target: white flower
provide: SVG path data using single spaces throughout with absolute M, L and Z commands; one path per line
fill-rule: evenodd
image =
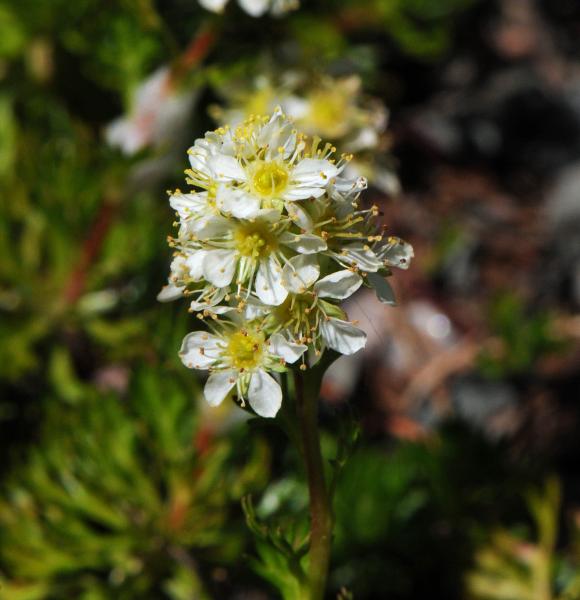
M 296 9 L 299 5 L 299 0 L 237 0 L 242 9 L 247 12 L 250 16 L 257 17 L 261 16 L 268 11 L 275 16 L 279 16 L 291 10 Z M 223 12 L 228 0 L 199 0 L 200 5 L 210 11 L 219 13 Z
M 225 219 L 219 219 L 220 214 L 226 217 L 231 216 L 242 219 L 249 219 L 258 215 L 260 211 L 260 199 L 254 197 L 239 190 L 229 188 L 222 184 L 218 184 L 210 187 L 207 191 L 183 194 L 179 189 L 170 195 L 170 204 L 179 218 L 180 230 L 179 237 L 195 236 L 211 237 L 214 227 L 218 232 L 223 224 Z
M 225 127 L 206 134 L 205 138 L 198 140 L 188 152 L 192 169 L 186 171 L 189 184 L 208 190 L 223 184 L 241 194 L 241 203 L 247 202 L 249 198 L 259 199 L 262 208 L 282 208 L 294 202 L 323 196 L 327 188 L 345 167 L 349 157 L 344 156 L 337 164 L 332 157 L 335 148 L 329 144 L 319 149 L 320 141 L 316 139 L 307 146 L 304 136 L 296 133 L 293 123 L 279 109 L 270 117 L 252 117 L 234 129 Z
M 266 320 L 266 326 L 276 331 L 281 331 L 290 338 L 311 347 L 315 354 L 319 357 L 327 346 L 343 354 L 352 354 L 363 348 L 366 342 L 366 334 L 345 319 L 346 314 L 331 301 L 344 300 L 356 292 L 363 283 L 363 278 L 351 269 L 334 272 L 318 280 L 318 266 L 315 271 L 309 261 L 310 256 L 298 256 L 291 260 L 284 269 L 283 278 L 286 285 L 292 292 L 281 306 L 276 308 Z
M 395 236 L 389 236 L 386 241 L 379 246 L 376 252 L 377 257 L 382 261 L 383 268 L 381 270 L 385 271 L 386 276 L 390 274 L 390 268 L 399 268 L 405 270 L 409 268 L 411 261 L 414 256 L 413 248 L 410 244 Z M 396 305 L 394 293 L 389 283 L 380 273 L 373 272 L 368 274 L 368 283 L 375 291 L 380 302 L 393 306 Z
M 209 113 L 217 123 L 233 127 L 238 125 L 252 115 L 261 115 L 272 114 L 278 106 L 282 106 L 285 93 L 281 88 L 276 87 L 268 75 L 261 73 L 252 81 L 252 87 L 248 88 L 246 77 L 239 81 L 229 78 L 225 86 L 217 92 L 228 99 L 228 103 L 224 106 L 217 104 L 209 106 Z
M 327 345 L 338 352 L 345 355 L 350 355 L 355 353 L 362 349 L 366 344 L 367 337 L 365 332 L 346 321 L 335 318 L 330 318 L 321 322 L 321 335 Z
M 182 255 L 176 255 L 173 260 L 170 267 L 171 274 L 169 276 L 167 285 L 163 287 L 157 296 L 157 300 L 164 302 L 168 302 L 176 299 L 182 297 L 186 287 L 186 283 L 189 273 L 189 269 L 186 257 Z
M 386 267 L 394 267 L 406 270 L 410 267 L 411 260 L 414 256 L 413 246 L 401 239 L 395 236 L 389 236 L 384 244 L 382 244 L 377 252 L 378 257 L 381 259 Z
M 384 108 L 375 105 L 372 112 L 361 106 L 361 78 L 355 75 L 338 78 L 324 76 L 317 84 L 307 87 L 303 96 L 290 96 L 285 99 L 282 106 L 302 130 L 312 135 L 316 135 L 336 141 L 342 138 L 349 138 L 347 142 L 354 142 L 348 150 L 359 150 L 363 147 L 376 147 L 378 140 L 378 133 L 384 128 L 386 121 Z
M 161 67 L 150 76 L 136 89 L 133 100 L 133 105 L 128 115 L 119 118 L 109 124 L 105 131 L 106 140 L 111 146 L 119 147 L 124 154 L 132 155 L 151 145 L 161 145 L 172 140 L 179 131 L 183 128 L 195 99 L 196 92 L 183 92 L 176 90 L 169 67 Z
M 222 216 L 208 218 L 204 227 L 197 227 L 193 240 L 175 240 L 180 246 L 180 251 L 190 257 L 188 260 L 199 266 L 201 274 L 205 280 L 218 288 L 229 288 L 231 284 L 236 286 L 236 295 L 239 300 L 244 292 L 247 298 L 253 291 L 264 304 L 277 305 L 284 301 L 289 290 L 283 277 L 283 269 L 293 259 L 288 259 L 286 255 L 297 253 L 307 255 L 319 253 L 326 249 L 326 243 L 321 237 L 308 233 L 291 233 L 288 229 L 292 222 L 274 209 L 260 209 L 253 214 L 251 219 L 228 219 Z M 312 265 L 317 264 L 316 258 L 312 257 Z
M 199 253 L 191 255 L 176 253 L 171 264 L 171 273 L 167 283 L 157 295 L 157 299 L 162 302 L 168 302 L 186 296 L 192 299 L 190 306 L 190 312 L 202 312 L 206 315 L 211 313 L 212 315 L 225 313 L 233 309 L 216 306 L 225 300 L 227 289 L 217 288 L 210 283 L 203 280 L 202 262 L 204 257 Z
M 217 406 L 235 389 L 239 400 L 243 406 L 246 398 L 254 411 L 259 415 L 265 417 L 275 417 L 281 405 L 282 395 L 280 384 L 267 372 L 273 370 L 284 370 L 284 364 L 296 362 L 306 350 L 306 346 L 289 342 L 280 334 L 274 334 L 268 340 L 259 327 L 249 324 L 228 332 L 217 334 L 202 332 L 192 332 L 184 338 L 180 352 L 180 358 L 187 367 L 211 371 L 204 389 L 205 398 L 210 405 Z
M 394 305 L 394 295 L 386 279 L 394 267 L 407 268 L 414 254 L 411 246 L 392 236 L 385 239 L 377 225 L 378 207 L 362 208 L 358 198 L 367 185 L 364 177 L 347 177 L 345 169 L 351 157 L 344 154 L 337 162 L 334 147 L 298 132 L 292 123 L 278 108 L 271 117 L 252 116 L 234 128 L 222 127 L 197 140 L 188 152 L 191 168 L 186 172 L 193 189 L 186 193 L 176 190 L 169 198 L 177 217 L 178 234 L 168 242 L 175 250 L 168 284 L 159 295 L 161 301 L 184 296 L 190 300 L 190 310 L 207 323 L 213 333 L 194 332 L 186 337 L 179 355 L 188 367 L 211 371 L 204 392 L 209 404 L 216 405 L 233 392 L 243 405 L 246 399 L 257 414 L 274 417 L 282 400 L 281 389 L 269 372 L 285 370 L 285 363 L 295 363 L 308 349 L 308 361 L 312 366 L 327 348 L 350 356 L 365 347 L 366 336 L 338 305 L 364 285 L 374 287 L 381 302 Z
M 361 77 L 354 75 L 335 77 L 324 75 L 315 79 L 300 71 L 285 71 L 281 73 L 269 73 L 265 71 L 248 84 L 246 79 L 234 80 L 228 79 L 227 85 L 217 90 L 227 103 L 222 107 L 211 106 L 211 114 L 220 123 L 237 123 L 252 115 L 269 113 L 279 104 L 301 131 L 313 136 L 318 136 L 333 142 L 342 152 L 358 154 L 347 166 L 348 177 L 366 177 L 375 186 L 391 196 L 400 193 L 399 182 L 384 150 L 389 141 L 384 135 L 388 120 L 388 111 L 380 100 L 363 94 Z
M 352 181 L 339 180 L 328 190 L 330 198 L 326 197 L 317 202 L 303 206 L 295 204 L 288 208 L 289 215 L 301 228 L 314 235 L 318 235 L 327 243 L 327 248 L 321 252 L 330 257 L 345 269 L 353 268 L 365 273 L 376 272 L 385 265 L 385 259 L 377 254 L 376 245 L 383 238 L 376 230 L 375 218 L 378 214 L 378 209 L 375 205 L 368 209 L 359 209 L 357 201 L 360 190 L 366 186 L 366 181 L 360 179 Z

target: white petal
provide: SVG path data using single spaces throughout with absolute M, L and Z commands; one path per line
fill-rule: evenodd
M 235 307 L 223 306 L 208 306 L 205 310 L 209 311 L 209 312 L 217 315 L 221 315 L 231 313 L 237 310 L 237 308 Z
M 190 309 L 196 312 L 208 310 L 216 314 L 222 314 L 232 309 L 232 307 L 225 306 L 221 307 L 216 306 L 221 302 L 227 294 L 229 288 L 220 288 L 211 290 L 210 283 L 203 289 L 198 291 L 198 298 L 191 301 L 190 305 Z
M 290 260 L 284 267 L 282 274 L 282 283 L 287 290 L 294 293 L 303 293 L 316 281 L 320 273 L 320 269 L 317 259 L 315 255 L 298 255 Z
M 129 156 L 134 154 L 146 146 L 150 141 L 150 137 L 148 132 L 139 127 L 134 118 L 127 118 L 123 117 L 115 120 L 108 126 L 105 133 L 106 139 L 109 145 L 120 148 L 125 155 Z
M 170 275 L 169 280 L 176 284 L 188 278 L 189 274 L 189 269 L 187 265 L 187 255 L 181 254 L 177 254 L 172 260 L 170 267 L 171 274 Z
M 216 180 L 224 182 L 231 181 L 246 181 L 246 174 L 238 160 L 234 157 L 222 154 L 218 154 L 209 158 L 208 162 L 215 175 Z
M 336 318 L 331 318 L 328 320 L 323 320 L 321 324 L 321 331 L 323 338 L 328 346 L 336 351 L 346 355 L 351 355 L 363 348 L 366 344 L 366 333 L 347 322 Z
M 341 255 L 342 259 L 350 263 L 354 263 L 357 267 L 366 272 L 375 272 L 383 266 L 381 261 L 374 252 L 369 247 L 367 250 L 363 244 L 352 244 L 343 248 Z
M 308 233 L 302 234 L 293 234 L 289 232 L 285 232 L 279 237 L 279 242 L 298 252 L 305 254 L 312 254 L 326 250 L 327 246 L 326 242 L 320 237 L 316 235 Z
M 216 361 L 219 356 L 220 352 L 219 344 L 220 338 L 206 332 L 199 331 L 188 334 L 184 339 L 179 352 L 180 358 L 187 368 L 206 369 Z
M 373 148 L 377 146 L 380 139 L 377 130 L 372 127 L 368 126 L 358 131 L 355 137 L 349 140 L 348 148 L 350 152 L 356 153 L 366 149 Z
M 211 374 L 206 383 L 204 389 L 204 395 L 208 403 L 212 406 L 217 406 L 222 402 L 236 383 L 237 377 L 237 372 L 233 369 L 230 369 L 222 371 L 218 371 Z
M 237 264 L 237 260 L 235 260 L 235 251 L 226 249 L 224 250 L 212 250 L 208 251 L 203 261 L 203 268 L 204 276 L 209 282 L 218 287 L 224 287 L 229 285 L 233 279 Z
M 216 150 L 208 139 L 204 138 L 195 140 L 194 146 L 188 149 L 188 159 L 193 170 L 202 174 L 208 177 L 212 175 L 209 169 L 207 162 L 209 158 Z
M 297 185 L 293 186 L 289 186 L 288 189 L 281 194 L 281 199 L 288 201 L 293 201 L 304 200 L 310 198 L 317 198 L 321 196 L 325 193 L 324 187 L 300 186 Z
M 200 281 L 203 277 L 203 262 L 208 251 L 202 250 L 198 250 L 192 254 L 187 257 L 186 262 L 190 277 L 195 281 Z
M 375 291 L 378 299 L 381 303 L 393 306 L 397 305 L 394 293 L 390 284 L 384 277 L 376 273 L 368 273 L 368 281 Z
M 221 216 L 213 214 L 210 214 L 194 220 L 188 223 L 188 226 L 192 234 L 194 234 L 198 239 L 203 240 L 220 237 L 228 233 L 231 228 L 231 222 Z
M 281 218 L 281 212 L 276 209 L 260 209 L 256 214 L 254 218 L 270 223 L 278 222 Z
M 255 217 L 259 211 L 261 203 L 260 198 L 242 191 L 230 188 L 220 184 L 216 198 L 216 204 L 224 213 L 228 213 L 237 218 L 246 219 Z
M 204 8 L 213 12 L 219 13 L 222 12 L 228 0 L 199 0 L 200 5 Z
M 157 296 L 157 300 L 161 302 L 169 302 L 182 297 L 186 286 L 177 286 L 171 282 L 170 282 L 163 287 Z
M 393 236 L 388 238 L 386 246 L 381 249 L 380 256 L 385 262 L 388 267 L 395 267 L 406 270 L 410 266 L 411 260 L 414 256 L 413 247 L 402 239 Z
M 272 115 L 269 122 L 260 130 L 257 140 L 258 145 L 268 148 L 265 158 L 269 159 L 274 157 L 279 154 L 278 150 L 281 146 L 283 150 L 280 158 L 287 158 L 293 153 L 296 146 L 296 134 L 292 132 L 294 127 L 283 114 L 280 109 L 276 109 Z
M 347 298 L 357 291 L 363 282 L 362 278 L 358 274 L 348 270 L 343 270 L 331 274 L 319 280 L 314 286 L 314 290 L 319 297 L 328 297 L 338 299 L 343 299 Z
M 177 212 L 180 218 L 185 220 L 198 215 L 207 207 L 207 195 L 205 192 L 198 194 L 185 194 L 181 193 L 173 194 L 169 199 L 169 203 L 173 210 Z
M 262 317 L 271 312 L 271 306 L 264 304 L 259 300 L 250 296 L 244 301 L 244 305 L 243 312 L 245 320 L 250 321 L 260 317 Z
M 304 207 L 297 203 L 287 202 L 285 205 L 288 214 L 292 221 L 296 223 L 300 228 L 306 231 L 311 231 L 314 225 L 312 218 Z
M 262 369 L 259 369 L 252 374 L 248 392 L 248 396 L 249 404 L 257 414 L 263 417 L 275 417 L 282 403 L 282 392 L 278 383 Z
M 307 346 L 302 344 L 298 344 L 288 341 L 283 335 L 276 333 L 270 337 L 269 353 L 282 358 L 289 363 L 295 363 L 300 357 L 307 350 Z
M 137 87 L 135 94 L 135 102 L 136 112 L 152 109 L 158 111 L 159 107 L 159 102 L 167 98 L 168 94 L 167 87 L 171 79 L 171 72 L 168 66 L 162 66 L 146 77 L 144 81 Z
M 255 290 L 259 299 L 266 304 L 271 305 L 279 305 L 286 299 L 288 292 L 282 284 L 282 270 L 279 264 L 273 257 L 269 258 L 260 262 L 255 282 Z
M 239 5 L 251 16 L 258 17 L 264 14 L 268 8 L 269 0 L 238 0 Z
M 346 194 L 348 196 L 355 195 L 365 190 L 368 186 L 368 182 L 366 178 L 362 176 L 357 176 L 353 177 L 341 177 L 335 179 L 333 187 L 336 191 L 342 194 Z
M 296 166 L 292 173 L 292 181 L 310 187 L 326 187 L 330 179 L 334 177 L 338 174 L 338 168 L 326 159 L 319 159 L 305 158 Z
M 306 100 L 297 96 L 292 95 L 282 99 L 281 102 L 284 112 L 290 117 L 296 120 L 304 117 L 308 113 L 309 107 L 309 102 Z

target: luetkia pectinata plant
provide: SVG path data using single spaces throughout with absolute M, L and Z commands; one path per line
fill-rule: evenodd
M 285 400 L 279 378 L 293 371 L 297 419 L 302 435 L 301 449 L 308 473 L 311 513 L 311 527 L 307 597 L 313 600 L 322 599 L 328 569 L 332 523 L 330 501 L 324 479 L 316 413 L 317 385 L 305 385 L 304 370 L 318 374 L 312 381 L 320 381 L 324 368 L 323 355 L 329 350 L 348 356 L 364 348 L 367 334 L 350 321 L 340 304 L 363 286 L 374 287 L 380 302 L 394 304 L 393 293 L 386 279 L 393 267 L 407 269 L 414 254 L 411 246 L 395 236 L 386 236 L 377 224 L 378 207 L 364 207 L 359 196 L 368 185 L 363 177 L 349 177 L 345 172 L 352 155 L 337 155 L 335 146 L 300 132 L 279 107 L 271 116 L 252 116 L 237 125 L 220 127 L 197 140 L 188 151 L 190 166 L 186 173 L 191 190 L 170 192 L 170 203 L 177 215 L 177 234 L 168 240 L 175 251 L 168 283 L 158 296 L 163 301 L 187 297 L 190 309 L 207 327 L 186 335 L 179 354 L 186 367 L 210 372 L 203 392 L 209 405 L 217 406 L 229 397 L 261 417 L 275 418 Z

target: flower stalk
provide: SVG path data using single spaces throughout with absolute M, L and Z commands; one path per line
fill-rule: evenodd
M 249 501 L 244 510 L 253 530 L 288 567 L 277 572 L 269 561 L 263 572 L 278 586 L 284 598 L 294 600 L 323 600 L 329 569 L 333 520 L 329 487 L 326 483 L 318 423 L 318 398 L 323 373 L 338 355 L 353 355 L 365 346 L 367 333 L 350 320 L 340 304 L 363 286 L 374 288 L 380 302 L 391 305 L 396 301 L 387 280 L 393 268 L 407 269 L 414 252 L 411 246 L 396 236 L 387 236 L 377 222 L 379 207 L 366 207 L 359 197 L 367 185 L 365 178 L 353 175 L 349 168 L 351 154 L 339 154 L 333 145 L 300 131 L 279 107 L 270 115 L 253 115 L 239 124 L 225 125 L 196 140 L 188 152 L 190 165 L 185 178 L 191 190 L 169 192 L 169 203 L 176 213 L 176 235 L 167 239 L 174 252 L 168 281 L 157 297 L 163 302 L 187 297 L 190 312 L 204 325 L 185 336 L 179 354 L 185 367 L 210 372 L 204 387 L 205 400 L 214 407 L 229 399 L 262 418 L 276 418 L 303 454 L 310 498 L 310 531 L 307 575 L 301 569 L 307 545 L 278 529 L 257 526 Z M 295 412 L 286 392 L 289 374 L 294 376 Z
M 309 370 L 307 377 L 302 370 L 296 369 L 294 375 L 297 413 L 301 434 L 303 455 L 305 463 L 308 484 L 311 524 L 308 579 L 309 587 L 309 600 L 322 600 L 325 592 L 330 560 L 333 522 L 331 504 L 325 477 L 318 424 L 318 393 L 320 388 L 321 376 L 318 369 Z

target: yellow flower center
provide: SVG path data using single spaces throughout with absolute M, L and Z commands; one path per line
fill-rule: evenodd
M 252 187 L 258 194 L 264 197 L 269 197 L 277 195 L 283 191 L 287 186 L 289 177 L 288 172 L 282 164 L 275 162 L 268 162 L 260 165 L 255 171 L 252 178 Z
M 309 119 L 312 125 L 320 135 L 332 138 L 340 137 L 346 133 L 349 108 L 347 99 L 343 95 L 326 91 L 319 91 L 314 93 L 310 97 L 310 106 Z
M 313 292 L 307 292 L 303 294 L 290 294 L 286 300 L 281 305 L 274 307 L 271 313 L 276 323 L 281 323 L 286 327 L 293 329 L 295 334 L 300 330 L 307 334 L 315 322 L 317 317 L 317 303 L 313 302 L 315 298 Z
M 253 369 L 259 365 L 262 358 L 265 336 L 260 332 L 255 331 L 241 330 L 232 334 L 229 339 L 227 349 L 227 353 L 231 360 L 233 367 L 239 370 L 249 370 Z
M 262 221 L 257 221 L 253 223 L 249 223 L 238 226 L 234 233 L 234 240 L 236 244 L 236 249 L 241 256 L 254 258 L 255 259 L 267 257 L 278 248 L 278 243 L 276 237 L 272 232 L 272 225 Z

